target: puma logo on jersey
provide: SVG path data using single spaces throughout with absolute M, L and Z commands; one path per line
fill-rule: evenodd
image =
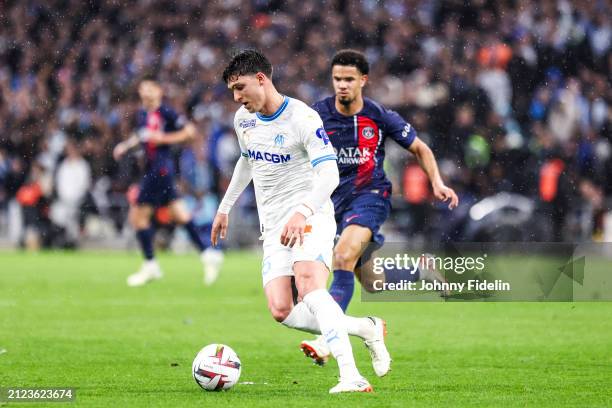
M 243 129 L 251 128 L 256 126 L 256 120 L 254 119 L 246 119 L 248 120 L 243 120 L 239 123 L 239 127 Z
M 290 161 L 290 154 L 280 154 L 265 152 L 255 151 L 248 149 L 248 157 L 256 161 L 264 161 L 272 163 L 285 163 Z

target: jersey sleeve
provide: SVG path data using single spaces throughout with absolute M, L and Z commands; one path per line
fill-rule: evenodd
M 383 118 L 385 125 L 385 133 L 401 146 L 408 149 L 417 135 L 415 129 L 408 123 L 395 111 L 385 109 L 383 112 Z
M 312 166 L 315 167 L 320 163 L 330 160 L 337 160 L 335 152 L 327 134 L 324 129 L 322 120 L 318 114 L 313 110 L 309 110 L 305 115 L 304 119 L 300 123 L 299 135 L 311 162 Z
M 177 112 L 170 108 L 162 109 L 162 114 L 164 118 L 165 124 L 165 132 L 173 132 L 181 130 L 185 125 L 187 121 L 184 115 L 177 114 Z
M 247 158 L 248 160 L 248 153 L 244 142 L 242 133 L 244 124 L 244 120 L 240 118 L 239 114 L 237 112 L 234 118 L 234 129 L 237 136 L 237 138 L 240 150 L 241 157 Z
M 135 126 L 137 130 L 139 130 L 145 127 L 146 127 L 146 112 L 142 110 L 138 110 L 136 116 L 136 121 Z

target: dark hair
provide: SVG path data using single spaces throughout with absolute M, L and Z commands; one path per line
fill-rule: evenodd
M 272 75 L 272 66 L 268 59 L 260 52 L 256 50 L 250 49 L 248 50 L 244 50 L 234 55 L 229 63 L 223 72 L 223 82 L 228 83 L 232 77 L 255 74 L 261 72 L 271 79 Z
M 145 82 L 152 82 L 158 84 L 159 84 L 159 82 L 156 73 L 150 70 L 146 72 L 140 77 L 140 83 Z
M 331 63 L 331 69 L 336 65 L 347 66 L 355 66 L 359 70 L 361 74 L 366 75 L 369 73 L 369 64 L 365 56 L 362 52 L 350 49 L 344 49 L 337 52 L 334 56 Z

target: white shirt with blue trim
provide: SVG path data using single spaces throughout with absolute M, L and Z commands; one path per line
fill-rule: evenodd
M 242 106 L 235 114 L 234 124 L 242 156 L 249 161 L 255 189 L 259 218 L 266 231 L 282 228 L 290 216 L 294 213 L 297 206 L 306 202 L 313 187 L 314 168 L 324 162 L 337 160 L 334 150 L 324 130 L 322 121 L 318 113 L 301 101 L 285 96 L 283 104 L 273 115 L 265 116 L 258 113 L 250 113 Z M 333 218 L 334 208 L 331 199 L 327 199 L 319 208 L 313 209 L 315 213 L 323 212 L 330 214 Z

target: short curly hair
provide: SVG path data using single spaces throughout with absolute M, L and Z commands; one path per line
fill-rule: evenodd
M 337 52 L 334 56 L 331 63 L 331 69 L 336 65 L 347 66 L 354 66 L 358 69 L 361 74 L 366 75 L 369 73 L 369 64 L 365 56 L 362 52 L 356 50 L 350 49 L 344 49 Z
M 252 49 L 246 49 L 248 50 L 243 50 L 233 56 L 231 60 L 224 70 L 222 78 L 226 85 L 232 78 L 244 75 L 252 75 L 261 72 L 271 79 L 273 69 L 271 64 L 267 58 L 260 51 Z

